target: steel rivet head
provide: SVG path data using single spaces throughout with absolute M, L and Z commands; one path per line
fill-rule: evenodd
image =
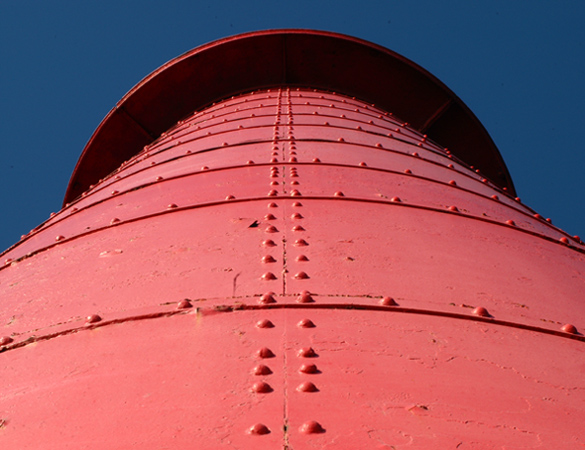
M 416 158 L 420 157 L 419 153 L 417 152 L 413 152 L 412 155 L 414 157 L 418 157 Z
M 201 169 L 203 171 L 209 170 L 209 167 L 207 166 L 202 166 Z
M 60 235 L 56 236 L 55 240 L 57 241 L 61 241 L 65 239 L 64 236 Z
M 341 137 L 337 139 L 339 140 L 337 141 L 341 142 L 345 142 L 344 138 Z
M 274 328 L 274 324 L 269 320 L 268 319 L 264 319 L 257 322 L 256 325 L 257 328 Z
M 95 323 L 100 321 L 103 319 L 98 315 L 91 315 L 86 318 L 86 323 L 89 324 Z
M 359 163 L 359 166 L 366 167 L 367 167 L 367 164 L 366 163 L 362 161 L 362 162 Z
M 296 261 L 299 262 L 305 262 L 310 260 L 306 257 L 308 256 L 302 255 L 300 255 L 296 257 Z
M 567 237 L 562 237 L 558 240 L 562 243 L 565 244 L 569 244 L 569 241 Z
M 566 324 L 562 326 L 561 330 L 564 332 L 572 334 L 576 334 L 578 333 L 576 328 L 574 325 L 570 324 Z
M 359 130 L 357 131 L 362 130 L 362 127 L 358 125 L 357 127 L 356 125 L 356 130 Z
M 325 430 L 318 422 L 314 421 L 308 421 L 301 425 L 299 429 L 300 432 L 304 434 L 314 434 L 323 433 L 326 431 Z
M 406 174 L 412 174 L 412 171 L 409 169 L 405 169 L 404 172 Z
M 292 172 L 294 171 L 291 171 L 290 176 L 292 178 L 296 178 L 298 177 L 298 173 L 296 171 Z
M 112 225 L 120 222 L 120 219 L 118 218 L 114 218 L 110 221 L 110 225 L 111 223 Z
M 539 214 L 537 213 L 532 216 L 537 219 L 541 219 L 542 221 L 543 217 Z
M 304 217 L 299 213 L 294 213 L 291 215 L 291 219 L 301 219 Z
M 319 373 L 319 371 L 316 365 L 314 364 L 304 364 L 300 367 L 299 372 L 307 374 L 314 374 Z
M 454 169 L 454 165 L 452 164 L 448 164 L 448 168 L 453 169 Z
M 158 181 L 162 181 L 163 179 L 163 177 L 161 176 L 157 176 L 155 180 Z
M 272 163 L 276 163 L 278 162 L 278 158 L 274 157 L 270 159 L 271 164 Z
M 545 221 L 552 224 L 552 220 L 550 218 L 546 218 Z
M 270 190 L 268 194 L 268 196 L 276 196 L 278 195 L 278 191 L 274 190 Z
M 273 373 L 271 369 L 267 366 L 262 364 L 255 366 L 252 372 L 254 375 L 259 376 L 269 375 Z
M 273 392 L 273 390 L 271 386 L 267 383 L 262 381 L 256 383 L 252 386 L 251 391 L 257 393 L 268 393 Z
M 266 272 L 260 277 L 264 280 L 276 280 L 277 278 L 274 274 L 270 272 Z
M 344 193 L 341 191 L 336 191 L 334 194 L 335 197 L 344 197 Z
M 382 144 L 381 143 L 377 143 L 376 142 L 375 147 L 379 148 L 383 148 Z
M 272 225 L 268 225 L 265 229 L 264 231 L 267 233 L 274 233 L 278 232 L 278 229 L 274 226 Z
M 187 309 L 192 307 L 192 304 L 190 300 L 188 299 L 184 299 L 180 301 L 177 306 L 177 309 Z
M 255 164 L 253 160 L 249 160 L 245 163 L 248 165 L 252 165 Z
M 296 246 L 306 246 L 309 244 L 303 239 L 299 239 L 295 241 L 293 245 Z
M 456 212 L 460 211 L 459 210 L 456 206 L 450 206 L 448 207 L 449 211 Z
M 310 292 L 305 290 L 301 292 L 297 299 L 297 303 L 310 303 L 314 302 L 314 300 L 310 293 Z
M 231 195 L 227 195 L 225 199 L 227 200 L 231 200 L 235 199 L 235 196 Z
M 264 294 L 263 294 L 258 301 L 258 303 L 263 304 L 267 304 L 276 303 L 276 301 L 274 297 L 274 293 L 272 292 L 268 292 Z
M 114 196 L 120 193 L 118 192 L 120 191 L 115 190 L 111 192 L 111 195 Z
M 298 232 L 299 231 L 305 231 L 305 229 L 300 225 L 295 225 L 297 226 L 293 226 L 292 231 Z
M 519 197 L 515 197 L 515 201 L 520 202 L 521 202 L 521 199 Z
M 296 201 L 292 203 L 292 206 L 295 207 L 301 207 L 303 206 L 301 202 Z
M 248 431 L 249 434 L 256 435 L 265 435 L 270 433 L 270 430 L 263 424 L 258 423 L 258 424 L 253 425 Z
M 0 346 L 4 346 L 9 344 L 13 342 L 13 340 L 11 337 L 7 336 L 3 336 L 1 337 L 0 338 Z
M 272 240 L 268 239 L 263 241 L 262 244 L 265 247 L 275 247 L 276 245 L 276 243 Z
M 272 263 L 276 262 L 275 258 L 270 255 L 266 255 L 262 257 L 261 262 L 264 263 Z
M 294 180 L 289 184 L 294 185 L 299 185 L 299 182 L 295 180 Z
M 307 381 L 306 381 L 302 383 L 295 389 L 299 392 L 317 392 L 319 391 L 317 387 L 316 387 L 314 383 Z
M 271 202 L 266 206 L 269 208 L 276 208 L 279 206 L 276 203 L 272 202 Z
M 279 184 L 279 182 L 274 180 L 270 182 L 270 185 L 273 186 L 278 186 Z
M 298 162 L 297 158 L 293 156 L 294 157 L 289 158 L 289 162 L 294 163 L 294 162 Z
M 490 315 L 486 309 L 486 308 L 479 306 L 481 307 L 477 307 L 472 311 L 473 315 L 481 317 L 490 317 Z
M 308 279 L 309 277 L 306 273 L 301 271 L 296 274 L 295 274 L 294 278 L 297 279 Z
M 457 184 L 455 180 L 451 180 L 447 183 L 453 186 L 456 186 Z
M 516 225 L 514 220 L 507 220 L 505 223 L 511 226 L 515 226 Z
M 296 190 L 297 189 L 293 189 L 290 193 L 291 196 L 301 196 L 301 195 L 300 191 Z
M 269 213 L 264 216 L 264 219 L 268 221 L 269 220 L 275 220 L 276 218 L 273 214 Z
M 396 203 L 400 203 L 403 201 L 398 197 L 392 197 L 390 201 Z
M 379 304 L 385 306 L 397 306 L 397 304 L 393 298 L 388 296 L 385 296 L 380 300 Z
M 491 196 L 491 198 L 497 201 L 499 201 L 499 199 L 498 195 L 495 195 L 495 194 Z
M 303 348 L 298 351 L 298 355 L 299 357 L 308 358 L 316 357 L 317 355 L 313 348 L 311 347 L 305 347 L 307 348 Z
M 315 158 L 311 161 L 314 163 L 320 163 L 321 161 L 319 158 Z
M 262 359 L 272 358 L 275 357 L 274 353 L 268 348 L 267 347 L 263 347 L 256 352 L 256 356 Z

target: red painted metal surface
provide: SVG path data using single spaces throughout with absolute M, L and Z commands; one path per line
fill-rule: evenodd
M 403 122 L 400 110 L 386 110 L 345 93 L 315 90 L 307 77 L 306 87 L 285 86 L 240 93 L 184 117 L 135 154 L 121 153 L 128 160 L 107 176 L 88 162 L 103 149 L 95 144 L 106 125 L 98 130 L 75 171 L 65 207 L 3 254 L 0 269 L 0 352 L 3 385 L 0 406 L 0 441 L 3 449 L 222 448 L 258 449 L 359 448 L 579 448 L 585 445 L 584 335 L 585 246 L 535 213 L 479 167 L 474 167 L 424 134 Z M 70 196 L 75 179 L 103 178 L 75 199 Z M 498 151 L 482 154 L 488 168 L 502 167 Z M 171 63 L 139 85 L 138 92 L 171 70 Z M 236 37 L 205 48 L 241 45 Z M 312 38 L 295 31 L 295 38 Z M 360 43 L 366 55 L 372 48 Z

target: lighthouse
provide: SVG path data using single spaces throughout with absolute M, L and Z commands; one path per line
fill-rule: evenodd
M 90 138 L 73 172 L 61 209 L 2 254 L 0 267 L 2 394 L 0 405 L 0 444 L 3 449 L 225 449 L 576 448 L 585 445 L 584 335 L 585 247 L 579 237 L 568 235 L 520 201 L 503 159 L 490 136 L 468 107 L 439 80 L 406 58 L 374 44 L 335 33 L 301 30 L 274 30 L 239 35 L 204 45 L 170 61 L 144 79 L 115 105 Z

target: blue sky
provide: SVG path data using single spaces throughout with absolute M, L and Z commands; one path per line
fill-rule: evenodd
M 583 207 L 585 148 L 581 135 L 585 122 L 585 1 L 494 0 L 428 1 L 323 0 L 284 2 L 276 0 L 192 2 L 176 1 L 120 0 L 116 1 L 2 0 L 0 4 L 0 172 L 0 250 L 8 247 L 59 208 L 71 173 L 90 135 L 114 104 L 146 75 L 170 59 L 206 42 L 238 33 L 269 28 L 307 28 L 334 31 L 366 39 L 396 51 L 430 71 L 455 92 L 480 119 L 501 151 L 522 201 L 566 231 L 585 238 L 585 211 Z

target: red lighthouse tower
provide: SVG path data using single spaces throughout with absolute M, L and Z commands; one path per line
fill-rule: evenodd
M 578 448 L 585 445 L 584 338 L 578 330 L 584 328 L 585 246 L 520 202 L 499 152 L 478 120 L 452 92 L 426 71 L 391 51 L 357 39 L 325 32 L 286 30 L 246 34 L 204 45 L 162 66 L 131 90 L 102 122 L 87 145 L 72 176 L 62 210 L 3 253 L 0 271 L 2 385 L 0 407 L 0 442 L 3 449 L 159 449 L 460 448 Z

